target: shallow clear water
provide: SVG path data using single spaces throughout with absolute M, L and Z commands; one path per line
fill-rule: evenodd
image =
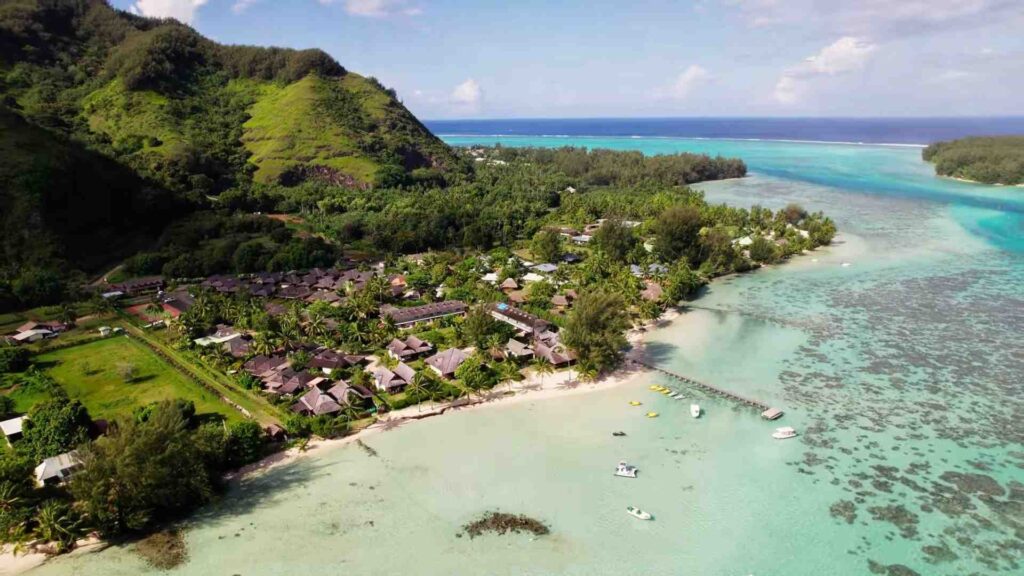
M 842 233 L 836 245 L 774 268 L 719 281 L 674 324 L 651 333 L 647 353 L 651 362 L 768 402 L 787 411 L 782 424 L 763 423 L 752 410 L 690 392 L 708 412 L 699 421 L 689 418 L 687 405 L 647 391 L 654 378 L 603 392 L 457 414 L 412 424 L 366 439 L 376 458 L 356 446 L 337 448 L 250 479 L 192 524 L 187 534 L 191 560 L 170 575 L 578 574 L 845 575 L 901 572 L 897 565 L 928 575 L 1024 573 L 1024 284 L 1024 190 L 975 186 L 936 179 L 912 148 L 658 139 L 503 139 L 505 145 L 571 143 L 659 152 L 689 150 L 744 157 L 753 173 L 746 179 L 701 185 L 710 200 L 777 207 L 794 200 L 834 216 Z M 37 574 L 117 576 L 151 573 L 126 547 L 88 556 L 60 559 L 38 570 Z M 552 535 L 457 538 L 461 525 L 494 508 L 533 516 L 550 523 Z M 641 466 L 640 478 L 631 481 L 610 475 L 620 458 Z M 768 437 L 775 425 L 796 426 L 802 436 L 782 443 Z M 630 503 L 656 514 L 655 522 L 642 523 L 623 514 Z M 662 414 L 657 420 L 642 417 L 651 408 Z M 453 143 L 492 142 L 459 137 Z M 629 437 L 613 438 L 609 432 L 622 429 Z

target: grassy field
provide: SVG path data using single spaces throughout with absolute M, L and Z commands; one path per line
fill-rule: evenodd
M 95 342 L 42 354 L 36 360 L 73 398 L 81 400 L 93 418 L 113 418 L 130 414 L 135 408 L 159 400 L 181 398 L 192 400 L 196 406 L 197 414 L 220 414 L 232 421 L 242 419 L 242 415 L 224 403 L 214 394 L 192 382 L 140 343 L 123 336 L 116 336 Z M 135 379 L 126 383 L 121 374 L 120 367 L 130 363 L 135 369 Z M 24 400 L 14 393 L 19 410 Z

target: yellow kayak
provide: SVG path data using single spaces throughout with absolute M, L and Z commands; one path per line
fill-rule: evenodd
M 666 395 L 668 394 L 672 391 L 668 390 L 670 389 L 664 388 L 658 392 L 662 392 L 661 393 Z
M 659 390 L 661 387 L 662 386 L 654 385 L 650 385 L 649 388 L 650 390 L 655 391 Z
M 658 413 L 656 412 L 648 412 L 646 415 L 646 417 L 650 418 L 654 418 L 658 417 Z
M 628 403 L 632 406 L 640 406 L 641 404 L 641 402 L 637 401 L 631 401 Z

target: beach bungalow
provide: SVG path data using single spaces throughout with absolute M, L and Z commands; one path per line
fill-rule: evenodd
M 76 451 L 69 452 L 45 459 L 34 469 L 35 482 L 38 487 L 42 487 L 46 485 L 58 485 L 63 483 L 82 468 L 82 463 Z
M 560 343 L 550 344 L 540 340 L 537 340 L 534 345 L 535 356 L 546 359 L 551 364 L 556 367 L 564 366 L 568 365 L 574 361 L 574 355 Z
M 406 360 L 414 358 L 431 351 L 433 347 L 430 343 L 420 339 L 415 336 L 410 335 L 404 341 L 396 338 L 391 341 L 387 347 L 387 353 L 392 357 L 398 360 Z
M 450 300 L 411 307 L 401 308 L 389 305 L 382 306 L 380 310 L 380 316 L 390 318 L 398 328 L 403 329 L 412 327 L 418 324 L 450 316 L 462 316 L 466 314 L 467 306 L 464 302 L 457 300 Z
M 500 285 L 501 290 L 507 293 L 519 289 L 518 283 L 512 278 L 506 278 Z
M 570 240 L 575 244 L 580 245 L 585 245 L 589 244 L 592 239 L 592 236 L 585 234 L 574 236 Z
M 656 282 L 649 280 L 645 281 L 646 288 L 640 294 L 644 300 L 652 302 L 657 302 L 661 300 L 664 292 L 662 286 Z
M 514 339 L 509 339 L 505 347 L 505 354 L 506 358 L 516 360 L 525 360 L 534 357 L 534 350 L 531 346 Z
M 401 362 L 393 370 L 380 366 L 373 370 L 371 373 L 375 386 L 378 390 L 394 394 L 400 392 L 413 381 L 416 371 L 406 364 Z
M 315 416 L 339 413 L 342 408 L 332 396 L 325 392 L 314 386 L 295 403 L 291 408 L 292 411 L 307 416 Z
M 527 302 L 527 297 L 525 291 L 521 290 L 516 290 L 508 293 L 507 297 L 510 302 L 514 304 L 523 304 Z
M 549 263 L 540 263 L 542 264 L 537 264 L 532 267 L 532 270 L 538 273 L 543 274 L 550 274 L 556 271 L 559 267 L 555 264 Z
M 550 299 L 550 303 L 558 310 L 564 310 L 570 307 L 571 303 L 566 295 L 556 294 Z
M 373 392 L 364 386 L 356 385 L 351 385 L 344 381 L 340 381 L 332 387 L 327 392 L 339 403 L 350 406 L 362 407 L 368 404 L 372 405 Z
M 468 355 L 460 349 L 456 348 L 451 348 L 428 358 L 425 362 L 431 369 L 443 378 L 453 378 L 459 366 L 468 359 Z
M 523 282 L 527 284 L 540 281 L 545 280 L 545 277 L 537 273 L 533 272 L 527 272 L 523 277 Z
M 352 365 L 348 358 L 341 353 L 330 349 L 323 349 L 315 354 L 309 363 L 310 368 L 319 369 L 325 374 L 331 374 L 334 370 L 338 370 L 346 368 Z
M 11 445 L 22 437 L 23 429 L 23 424 L 26 418 L 23 415 L 15 418 L 10 419 L 0 422 L 0 431 L 2 431 L 8 444 Z

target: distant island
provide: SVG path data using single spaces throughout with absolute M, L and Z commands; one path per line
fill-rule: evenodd
M 926 147 L 922 153 L 923 160 L 934 164 L 937 175 L 988 184 L 1011 185 L 1024 185 L 1024 136 L 1003 136 L 1001 137 L 971 137 L 948 141 L 934 143 Z

